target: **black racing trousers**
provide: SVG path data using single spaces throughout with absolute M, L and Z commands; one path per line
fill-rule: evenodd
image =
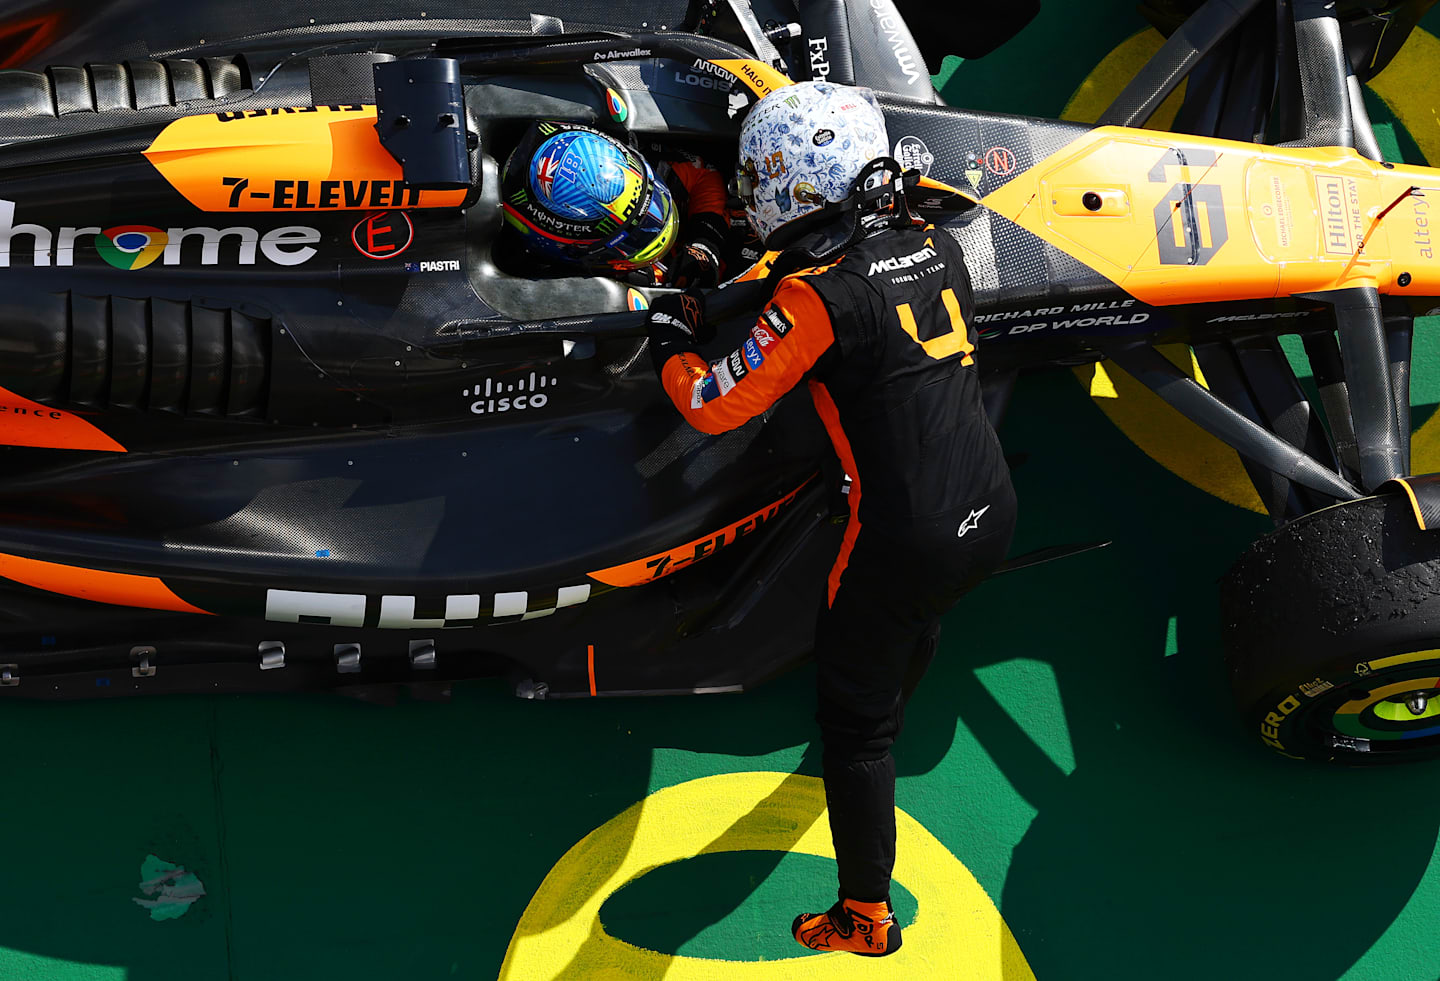
M 816 641 L 818 704 L 817 718 L 823 738 L 823 774 L 842 897 L 869 902 L 887 900 L 895 855 L 895 764 L 890 749 L 902 726 L 905 702 L 929 665 L 938 644 L 940 618 L 1004 560 L 1014 528 L 1016 509 L 1014 493 L 1006 473 L 997 487 L 961 507 L 939 515 L 890 524 L 866 523 L 858 532 L 832 602 L 820 613 Z

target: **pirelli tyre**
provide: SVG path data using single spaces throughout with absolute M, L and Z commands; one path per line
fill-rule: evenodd
M 1358 765 L 1403 762 L 1440 756 L 1440 531 L 1421 531 L 1405 496 L 1386 494 L 1333 506 L 1304 516 L 1259 540 L 1238 559 L 1221 582 L 1222 629 L 1232 690 L 1246 724 L 1264 743 L 1285 756 Z

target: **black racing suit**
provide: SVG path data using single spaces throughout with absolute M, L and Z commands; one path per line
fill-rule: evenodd
M 843 897 L 864 901 L 887 899 L 894 858 L 894 762 L 889 749 L 901 726 L 904 702 L 935 651 L 939 618 L 1004 559 L 1015 523 L 1014 494 L 998 440 L 984 411 L 974 358 L 973 295 L 960 248 L 951 237 L 930 227 L 883 231 L 849 248 L 836 262 L 785 276 L 744 344 L 727 358 L 709 364 L 677 336 L 660 338 L 655 358 L 667 394 L 694 427 L 713 434 L 735 428 L 770 406 L 805 377 L 846 473 L 850 474 L 850 521 L 829 579 L 828 602 L 819 617 L 816 639 L 819 723 L 824 741 L 824 777 Z

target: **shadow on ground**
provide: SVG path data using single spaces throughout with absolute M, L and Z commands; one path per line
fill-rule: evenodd
M 995 899 L 1039 978 L 1124 978 L 1229 976 L 1336 977 L 1383 933 L 1427 871 L 1436 840 L 1436 790 L 1423 769 L 1345 771 L 1291 763 L 1260 751 L 1231 717 L 1218 655 L 1214 580 L 1265 522 L 1208 498 L 1155 467 L 1136 466 L 1122 437 L 1088 407 L 1068 374 L 1027 381 L 1005 435 L 1013 450 L 1032 452 L 1016 478 L 1026 505 L 1017 549 L 1115 535 L 1111 549 L 989 582 L 947 620 L 942 655 L 913 702 L 899 750 L 901 804 L 967 864 Z M 522 703 L 497 681 L 462 688 L 450 706 L 410 702 L 384 708 L 332 698 L 192 698 L 70 705 L 8 704 L 0 715 L 6 758 L 7 875 L 0 882 L 0 945 L 40 956 L 120 967 L 131 981 L 227 976 L 241 979 L 494 977 L 514 927 L 540 880 L 570 846 L 656 788 L 711 773 L 755 769 L 819 773 L 811 739 L 811 673 L 805 669 L 749 695 L 703 699 Z M 832 888 L 830 863 L 774 853 L 719 855 L 654 872 L 615 897 L 605 912 L 610 932 L 670 952 L 748 960 L 791 955 L 785 930 L 795 910 L 824 904 Z M 182 918 L 158 923 L 132 901 L 146 853 L 195 870 L 208 893 Z

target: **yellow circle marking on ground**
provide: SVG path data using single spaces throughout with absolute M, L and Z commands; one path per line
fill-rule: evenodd
M 1075 368 L 1075 374 L 1106 416 L 1149 457 L 1192 485 L 1237 506 L 1264 514 L 1264 507 L 1235 450 L 1194 424 L 1117 366 L 1106 362 Z M 1165 39 L 1154 29 L 1146 29 L 1123 42 L 1105 57 L 1075 91 L 1061 116 L 1067 120 L 1093 123 L 1162 44 Z M 1167 130 L 1172 124 L 1184 91 L 1178 87 L 1149 121 L 1147 128 Z M 1177 344 L 1159 347 L 1164 355 L 1193 378 L 1199 370 L 1187 345 Z
M 762 962 L 703 959 L 645 950 L 608 935 L 598 917 L 602 905 L 618 889 L 661 866 L 706 854 L 736 851 L 784 851 L 834 858 L 821 779 L 777 772 L 748 772 L 712 776 L 658 790 L 586 836 L 557 862 L 535 893 L 512 937 L 500 975 L 501 981 L 787 981 L 847 981 L 862 976 L 869 981 L 1034 981 L 1034 975 L 997 909 L 967 868 L 918 822 L 898 808 L 895 878 L 915 896 L 919 905 L 915 922 L 906 928 L 902 950 L 886 958 L 862 961 L 841 952 Z M 776 929 L 786 929 L 793 911 L 775 911 Z

